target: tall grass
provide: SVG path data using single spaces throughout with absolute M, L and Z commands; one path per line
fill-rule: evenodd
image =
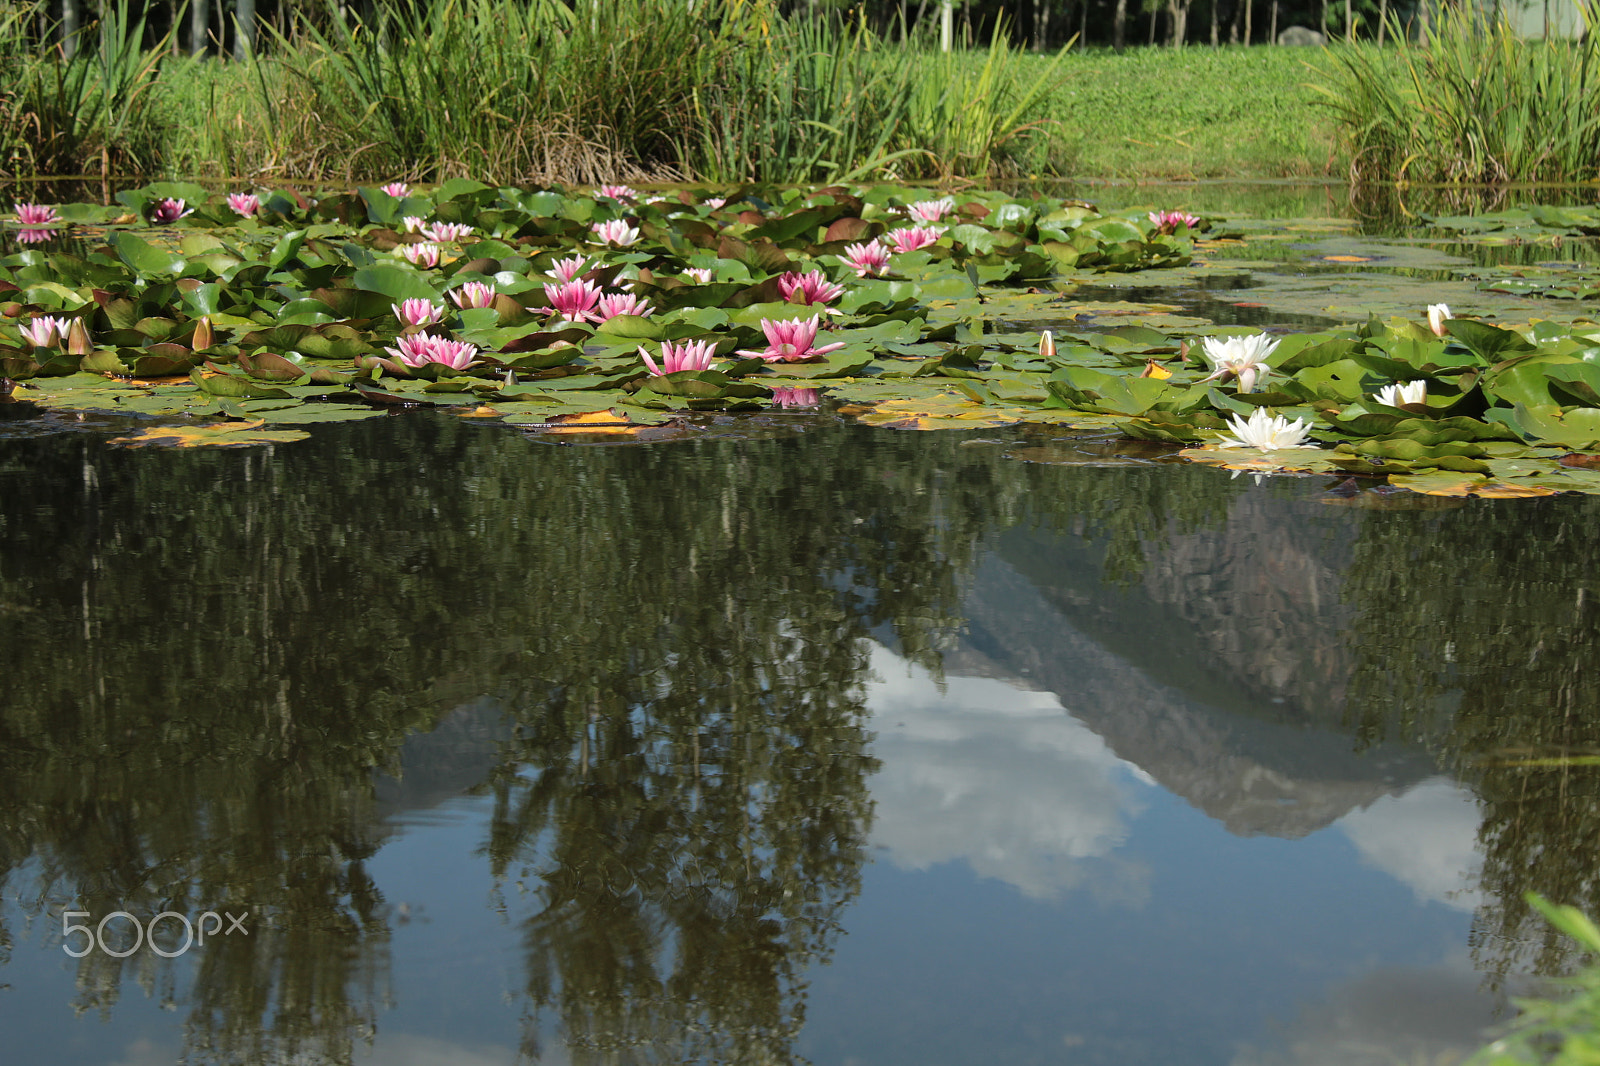
M 919 172 L 925 149 L 903 146 L 909 101 L 918 78 L 917 54 L 904 47 L 883 47 L 864 28 L 837 28 L 823 22 L 775 25 L 773 33 L 713 56 L 692 96 L 693 129 L 680 154 L 692 170 L 712 181 L 772 180 L 790 182 L 837 179 L 898 164 Z
M 1335 82 L 1324 90 L 1350 147 L 1352 180 L 1494 183 L 1510 181 L 1581 181 L 1600 177 L 1600 34 L 1590 32 L 1583 40 L 1523 40 L 1504 19 L 1492 20 L 1465 6 L 1439 8 L 1420 41 L 1407 42 L 1397 26 L 1398 53 L 1393 62 L 1383 52 L 1364 47 L 1337 48 Z M 1595 0 L 1584 0 L 1584 18 L 1591 29 L 1600 10 Z
M 769 5 L 745 0 L 709 0 L 693 6 L 674 0 L 618 0 L 570 9 L 552 0 L 529 0 L 525 8 L 479 0 L 444 0 L 424 12 L 408 6 L 383 6 L 367 25 L 334 20 L 327 31 L 305 23 L 299 40 L 279 39 L 284 75 L 267 107 L 275 114 L 315 114 L 317 128 L 294 131 L 291 141 L 304 147 L 325 140 L 319 155 L 421 179 L 466 174 L 491 180 L 526 181 L 697 176 L 713 180 L 814 181 L 888 169 L 903 176 L 980 175 L 1005 167 L 1011 143 L 1035 127 L 1049 72 L 1018 89 L 1011 49 L 998 42 L 975 77 L 958 56 L 931 57 L 918 47 L 886 43 L 860 24 L 777 19 Z
M 1025 76 L 1020 54 L 1006 42 L 1007 35 L 997 28 L 980 64 L 974 66 L 969 56 L 960 51 L 930 53 L 922 59 L 912 101 L 907 141 L 928 147 L 937 176 L 1015 172 L 1026 139 L 1048 138 L 1059 121 L 1046 117 L 1042 104 L 1063 79 L 1062 65 L 1073 43 L 1069 42 L 1048 65 Z
M 780 18 L 771 0 L 607 0 L 570 6 L 557 0 L 378 0 L 365 19 L 307 12 L 242 63 L 174 57 L 136 48 L 140 27 L 107 16 L 104 34 L 89 27 L 78 55 L 0 55 L 19 70 L 17 100 L 0 95 L 11 116 L 0 137 L 0 173 L 47 173 L 111 167 L 124 172 L 280 176 L 308 180 L 476 178 L 497 183 L 702 179 L 807 182 L 877 174 L 899 177 L 987 177 L 1021 169 L 1024 150 L 1047 133 L 1042 101 L 1057 73 L 999 42 L 977 63 L 971 55 L 939 55 L 918 44 L 890 43 L 858 23 Z
M 10 90 L 0 94 L 0 113 L 6 132 L 0 133 L 0 172 L 62 174 L 101 172 L 140 173 L 159 165 L 161 134 L 152 118 L 161 59 L 171 35 L 144 49 L 145 19 L 131 17 L 127 0 L 105 5 L 100 19 L 81 30 L 75 52 L 68 58 L 59 47 L 42 56 L 12 47 L 0 56 L 0 75 Z M 0 25 L 9 40 L 25 40 L 21 30 L 32 11 L 11 8 L 11 25 Z

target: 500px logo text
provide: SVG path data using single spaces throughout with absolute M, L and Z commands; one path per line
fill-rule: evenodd
M 173 958 L 183 954 L 194 944 L 203 945 L 207 936 L 230 935 L 235 932 L 250 935 L 242 923 L 250 916 L 247 910 L 237 916 L 225 911 L 221 915 L 213 911 L 203 912 L 193 924 L 185 915 L 170 911 L 161 912 L 142 925 L 136 916 L 126 911 L 114 911 L 101 918 L 96 926 L 72 922 L 74 918 L 91 918 L 90 911 L 69 911 L 62 914 L 64 940 L 80 932 L 85 938 L 81 950 L 74 950 L 73 944 L 65 943 L 61 947 L 68 956 L 82 958 L 97 948 L 104 954 L 119 958 L 133 955 L 148 939 L 150 950 L 163 957 Z M 182 944 L 174 950 L 165 949 L 157 943 L 156 934 L 158 924 L 167 921 L 170 928 L 181 928 L 183 932 Z M 107 924 L 119 918 L 124 920 L 129 931 L 123 936 L 115 936 L 122 927 L 112 927 L 113 942 L 122 941 L 122 947 L 107 946 Z M 131 946 L 126 942 L 130 936 L 132 941 Z M 224 929 L 224 915 L 228 923 Z

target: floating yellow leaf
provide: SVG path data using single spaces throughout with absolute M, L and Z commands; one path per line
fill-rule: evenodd
M 1359 263 L 1372 262 L 1374 258 L 1370 257 L 1351 255 L 1331 255 L 1322 257 L 1324 261 L 1342 263 Z
M 574 433 L 599 433 L 617 435 L 628 435 L 635 434 L 645 427 L 632 419 L 625 413 L 609 409 L 553 415 L 545 424 L 528 426 L 524 428 L 539 429 L 551 434 Z
M 152 426 L 133 436 L 113 439 L 108 443 L 130 447 L 242 447 L 291 442 L 307 438 L 309 433 L 299 430 L 263 430 L 264 420 L 246 422 L 227 422 L 202 425 Z
M 1172 372 L 1159 364 L 1155 359 L 1151 358 L 1147 362 L 1140 375 L 1141 378 L 1152 378 L 1160 380 L 1164 380 L 1172 377 Z

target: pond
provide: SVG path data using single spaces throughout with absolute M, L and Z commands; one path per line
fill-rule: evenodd
M 151 453 L 111 449 L 89 434 L 7 441 L 0 614 L 10 667 L 4 715 L 4 1027 L 28 1062 L 290 1061 L 505 1062 L 536 1048 L 546 1061 L 1089 1062 L 1375 1062 L 1469 1048 L 1498 1014 L 1502 976 L 1522 974 L 1548 945 L 1520 893 L 1594 901 L 1594 770 L 1554 759 L 1600 741 L 1581 665 L 1595 636 L 1593 497 L 1508 501 L 1367 500 L 1328 493 L 1329 478 L 1252 480 L 1174 464 L 1118 465 L 1035 432 L 906 434 L 779 418 L 739 435 L 644 447 L 560 447 L 421 411 L 321 432 L 279 449 Z M 181 921 L 158 925 L 167 959 L 132 945 L 130 919 L 113 919 L 83 959 L 83 934 L 61 935 L 67 910 L 103 917 L 249 913 L 239 930 L 186 952 Z
M 1176 461 L 1172 449 L 1041 425 L 909 433 L 849 424 L 828 409 L 694 415 L 672 440 L 616 446 L 417 409 L 316 427 L 306 440 L 241 449 L 129 449 L 108 443 L 134 420 L 13 403 L 0 406 L 0 626 L 9 670 L 0 726 L 0 1023 L 18 1061 L 71 1064 L 656 1062 L 1353 1064 L 1456 1060 L 1478 1045 L 1532 978 L 1573 961 L 1523 893 L 1600 910 L 1597 697 L 1584 667 L 1597 634 L 1595 496 L 1479 500 L 1374 489 L 1339 475 L 1257 477 Z M 1471 253 L 1327 221 L 1249 225 L 1276 262 L 1218 253 L 1204 269 L 1241 287 L 1129 275 L 1068 299 L 1174 306 L 1153 315 L 1248 316 L 1281 331 L 1349 319 L 1301 277 L 1314 260 L 1395 286 L 1475 292 L 1446 262 Z M 1520 314 L 1532 297 L 1481 297 Z

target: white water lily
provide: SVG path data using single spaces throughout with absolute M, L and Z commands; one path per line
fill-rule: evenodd
M 1452 318 L 1451 312 L 1445 303 L 1428 305 L 1427 313 L 1430 329 L 1436 336 L 1442 337 L 1446 335 L 1446 328 L 1444 322 Z
M 1229 422 L 1236 439 L 1223 437 L 1218 446 L 1222 448 L 1255 448 L 1266 451 L 1296 448 L 1317 448 L 1316 444 L 1303 443 L 1309 432 L 1310 424 L 1301 419 L 1290 421 L 1280 416 L 1272 416 L 1266 408 L 1257 408 L 1248 420 L 1235 415 Z
M 1396 383 L 1383 387 L 1373 396 L 1378 402 L 1393 407 L 1398 407 L 1405 404 L 1421 404 L 1425 402 L 1427 381 L 1417 380 L 1406 383 Z
M 1248 393 L 1252 391 L 1259 375 L 1264 376 L 1270 369 L 1264 360 L 1278 346 L 1278 341 L 1264 334 L 1221 338 L 1204 338 L 1204 353 L 1214 369 L 1201 383 L 1215 380 L 1224 381 L 1231 377 L 1237 380 L 1239 392 Z

